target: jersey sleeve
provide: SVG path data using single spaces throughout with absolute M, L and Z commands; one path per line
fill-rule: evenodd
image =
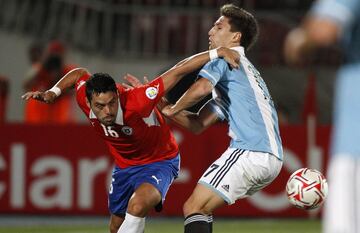
M 340 0 L 318 0 L 313 6 L 309 14 L 316 17 L 320 17 L 329 19 L 343 27 L 352 23 L 356 17 L 356 13 L 357 14 L 360 7 L 360 0 L 350 0 L 346 1 Z
M 86 103 L 86 82 L 90 77 L 90 75 L 88 74 L 84 74 L 83 76 L 78 79 L 75 85 L 76 95 L 76 99 L 79 106 L 85 114 L 88 114 L 89 110 L 90 112 L 89 108 Z
M 199 77 L 200 76 L 207 79 L 215 86 L 219 81 L 228 68 L 228 66 L 227 62 L 223 59 L 222 59 L 219 58 L 209 62 L 203 67 L 199 73 Z
M 217 115 L 218 118 L 222 121 L 227 120 L 227 115 L 225 110 L 223 109 L 222 108 L 215 100 L 216 99 L 210 99 L 207 104 L 208 105 L 210 110 Z
M 160 76 L 149 83 L 145 85 L 135 88 L 129 91 L 128 96 L 126 107 L 128 109 L 137 112 L 144 117 L 148 117 L 164 94 L 164 87 L 163 82 Z

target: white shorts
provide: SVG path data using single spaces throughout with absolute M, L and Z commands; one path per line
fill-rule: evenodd
M 282 161 L 272 154 L 261 152 L 256 152 L 232 148 L 228 148 L 205 172 L 200 179 L 198 183 L 206 186 L 214 191 L 224 199 L 229 205 L 233 204 L 237 200 L 251 195 L 268 185 L 276 178 L 280 171 L 282 166 Z

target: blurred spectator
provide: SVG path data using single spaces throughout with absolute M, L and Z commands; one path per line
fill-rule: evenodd
M 51 41 L 46 48 L 39 61 L 37 61 L 38 51 L 35 47 L 29 49 L 29 58 L 32 62 L 35 61 L 32 65 L 31 69 L 26 76 L 27 76 L 24 82 L 24 87 L 25 91 L 31 91 L 35 90 L 44 91 L 51 87 L 64 75 L 75 67 L 74 65 L 65 64 L 64 60 L 65 54 L 65 47 L 60 41 Z M 33 124 L 62 123 L 62 124 L 75 122 L 75 115 L 73 112 L 71 94 L 61 96 L 57 105 L 49 105 L 33 100 L 27 102 L 25 108 L 25 122 Z
M 29 60 L 32 65 L 41 61 L 41 59 L 43 52 L 43 48 L 44 50 L 42 43 L 36 41 L 30 44 L 28 51 L 28 56 Z
M 7 99 L 8 89 L 8 81 L 6 77 L 0 76 L 0 124 L 5 122 L 6 108 Z
M 360 198 L 360 145 L 359 141 L 360 135 L 360 94 L 359 90 L 360 86 L 360 80 L 359 76 L 360 70 L 360 0 L 327 0 L 325 1 L 316 1 L 314 5 L 300 26 L 292 30 L 286 38 L 284 47 L 285 57 L 290 64 L 304 64 L 308 57 L 312 56 L 313 52 L 320 48 L 340 43 L 344 53 L 345 57 L 344 63 L 339 70 L 337 76 L 334 111 L 334 122 L 331 153 L 330 161 L 328 166 L 329 194 L 324 210 L 323 233 L 360 233 L 360 206 L 359 202 Z

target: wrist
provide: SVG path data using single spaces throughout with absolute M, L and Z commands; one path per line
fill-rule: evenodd
M 171 106 L 170 105 L 169 112 L 172 114 L 170 115 L 175 115 L 179 112 L 178 107 L 176 104 Z
M 52 87 L 52 88 L 47 91 L 49 91 L 53 92 L 57 97 L 61 95 L 61 89 L 59 87 L 55 86 Z
M 210 60 L 213 60 L 218 58 L 219 57 L 218 53 L 218 49 L 211 49 L 213 50 L 209 50 L 209 54 Z

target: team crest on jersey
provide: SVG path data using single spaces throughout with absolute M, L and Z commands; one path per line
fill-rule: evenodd
M 121 130 L 125 135 L 129 135 L 128 136 L 132 135 L 133 131 L 133 129 L 131 127 L 125 126 L 124 127 L 123 126 Z
M 158 93 L 158 88 L 152 87 L 148 87 L 145 92 L 147 97 L 150 99 L 155 99 Z

